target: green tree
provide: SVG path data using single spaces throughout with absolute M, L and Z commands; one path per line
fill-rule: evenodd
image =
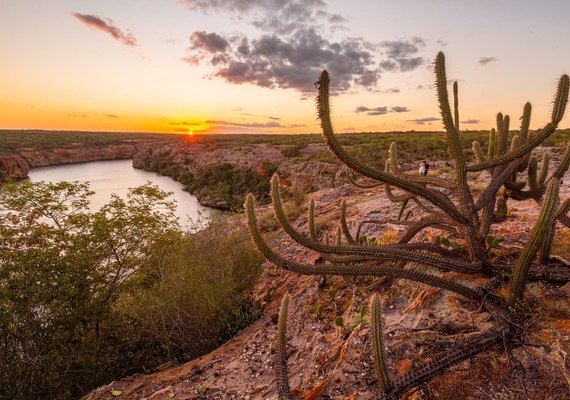
M 2 185 L 0 195 L 0 263 L 0 385 L 6 398 L 74 397 L 115 374 L 131 372 L 127 358 L 121 354 L 131 346 L 119 321 L 112 318 L 113 304 L 130 277 L 146 265 L 155 246 L 179 230 L 173 211 L 175 206 L 168 198 L 168 194 L 149 184 L 131 190 L 126 201 L 114 195 L 109 203 L 96 212 L 88 212 L 90 189 L 85 183 L 23 183 Z

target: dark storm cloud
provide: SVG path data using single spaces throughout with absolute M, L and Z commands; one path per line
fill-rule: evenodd
M 423 118 L 408 120 L 406 121 L 415 124 L 424 125 L 427 123 L 435 122 L 436 121 L 440 121 L 440 118 L 432 117 L 425 117 L 427 118 Z
M 111 20 L 105 20 L 98 16 L 88 15 L 76 13 L 72 13 L 71 15 L 90 28 L 104 32 L 110 35 L 115 39 L 127 46 L 132 47 L 137 46 L 137 41 L 134 35 L 130 33 L 125 33 L 115 26 Z
M 498 61 L 496 57 L 481 57 L 478 62 L 480 66 L 481 65 L 484 66 L 492 62 Z
M 477 124 L 481 121 L 478 119 L 466 119 L 468 120 L 460 121 L 460 122 L 464 124 Z
M 213 69 L 211 76 L 236 84 L 246 83 L 268 88 L 293 88 L 305 94 L 314 93 L 314 83 L 323 69 L 327 69 L 331 77 L 332 91 L 341 92 L 356 86 L 371 88 L 377 86 L 382 70 L 402 72 L 413 70 L 423 63 L 423 59 L 418 53 L 425 45 L 423 39 L 416 37 L 406 40 L 372 43 L 358 37 L 347 37 L 337 40 L 331 39 L 330 31 L 344 28 L 345 17 L 330 13 L 325 2 L 318 0 L 178 0 L 193 10 L 208 13 L 228 13 L 239 20 L 249 23 L 261 31 L 260 36 L 252 37 L 242 34 L 226 34 L 215 32 L 194 31 L 190 37 L 189 55 L 182 59 L 192 65 L 202 62 L 208 63 Z

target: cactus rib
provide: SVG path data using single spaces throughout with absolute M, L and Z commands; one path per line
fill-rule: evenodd
M 382 330 L 382 309 L 380 296 L 377 293 L 372 296 L 370 311 L 371 330 L 375 369 L 379 382 L 381 382 L 384 392 L 389 392 L 392 388 L 392 384 L 388 372 L 385 360 L 383 333 Z

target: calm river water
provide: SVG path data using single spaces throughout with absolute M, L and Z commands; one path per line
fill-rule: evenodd
M 182 227 L 189 227 L 189 218 L 196 220 L 200 212 L 205 217 L 210 216 L 210 209 L 200 205 L 195 197 L 184 191 L 182 185 L 168 177 L 162 176 L 156 173 L 132 168 L 132 160 L 115 160 L 111 161 L 100 161 L 78 164 L 73 164 L 34 168 L 29 172 L 29 177 L 32 182 L 44 181 L 48 182 L 71 181 L 89 181 L 91 189 L 96 193 L 91 197 L 92 209 L 98 209 L 109 201 L 112 193 L 125 198 L 129 188 L 142 185 L 149 181 L 167 192 L 173 192 L 171 198 L 177 201 L 178 205 L 176 212 Z

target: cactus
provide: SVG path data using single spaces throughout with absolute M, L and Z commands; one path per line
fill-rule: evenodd
M 550 122 L 542 129 L 534 133 L 529 130 L 532 108 L 529 102 L 525 104 L 519 133 L 510 138 L 510 116 L 497 113 L 497 128 L 490 130 L 487 151 L 477 141 L 472 144 L 473 158 L 463 150 L 459 128 L 459 96 L 457 82 L 453 86 L 453 113 L 449 104 L 444 54 L 439 52 L 435 61 L 436 90 L 450 156 L 455 164 L 455 179 L 419 176 L 399 171 L 397 144 L 392 144 L 383 170 L 375 169 L 350 155 L 336 139 L 331 120 L 328 71 L 323 71 L 318 82 L 317 110 L 325 140 L 340 162 L 346 165 L 348 178 L 356 186 L 362 188 L 383 188 L 384 195 L 401 208 L 396 220 L 363 220 L 354 229 L 347 219 L 347 205 L 344 200 L 340 206 L 340 218 L 335 241 L 331 245 L 327 231 L 322 242 L 317 239 L 314 202 L 310 204 L 308 234 L 293 227 L 283 210 L 278 176 L 274 175 L 271 181 L 271 196 L 275 213 L 285 233 L 300 245 L 320 254 L 326 262 L 313 265 L 286 259 L 274 251 L 264 239 L 257 225 L 253 195 L 246 198 L 247 217 L 252 239 L 266 258 L 281 268 L 305 275 L 339 275 L 348 280 L 352 276 L 385 277 L 408 280 L 453 292 L 485 309 L 495 321 L 495 327 L 464 341 L 459 340 L 454 348 L 438 355 L 396 380 L 390 380 L 383 347 L 380 294 L 372 296 L 370 312 L 374 352 L 374 362 L 383 393 L 381 398 L 393 398 L 445 371 L 455 364 L 484 351 L 502 339 L 509 346 L 521 345 L 521 320 L 531 317 L 523 311 L 526 281 L 547 276 L 535 264 L 548 265 L 557 221 L 570 227 L 570 199 L 559 200 L 560 180 L 570 165 L 570 144 L 566 149 L 561 161 L 549 172 L 553 163 L 547 151 L 542 156 L 540 166 L 533 150 L 555 132 L 566 108 L 569 88 L 569 76 L 563 75 L 559 80 Z M 491 248 L 497 247 L 498 241 L 490 233 L 491 227 L 508 217 L 508 201 L 532 199 L 540 205 L 541 211 L 530 238 L 520 254 L 515 266 L 494 264 Z M 364 224 L 382 225 L 387 222 L 405 228 L 397 243 L 372 245 L 360 232 Z M 278 381 L 280 398 L 290 398 L 284 358 L 284 324 L 286 305 L 285 298 L 279 324 Z M 483 192 L 472 191 L 467 173 L 484 170 L 491 174 L 491 180 Z M 427 229 L 438 229 L 453 237 L 434 243 L 420 242 L 417 237 Z M 556 279 L 570 280 L 570 271 L 558 274 Z M 377 281 L 368 286 L 368 290 L 377 290 L 381 284 Z M 416 207 L 403 219 L 405 208 L 411 206 Z M 361 184 L 358 175 L 373 183 Z M 440 244 L 455 244 L 451 250 Z M 467 251 L 454 252 L 455 248 Z M 449 272 L 455 273 L 452 279 Z

